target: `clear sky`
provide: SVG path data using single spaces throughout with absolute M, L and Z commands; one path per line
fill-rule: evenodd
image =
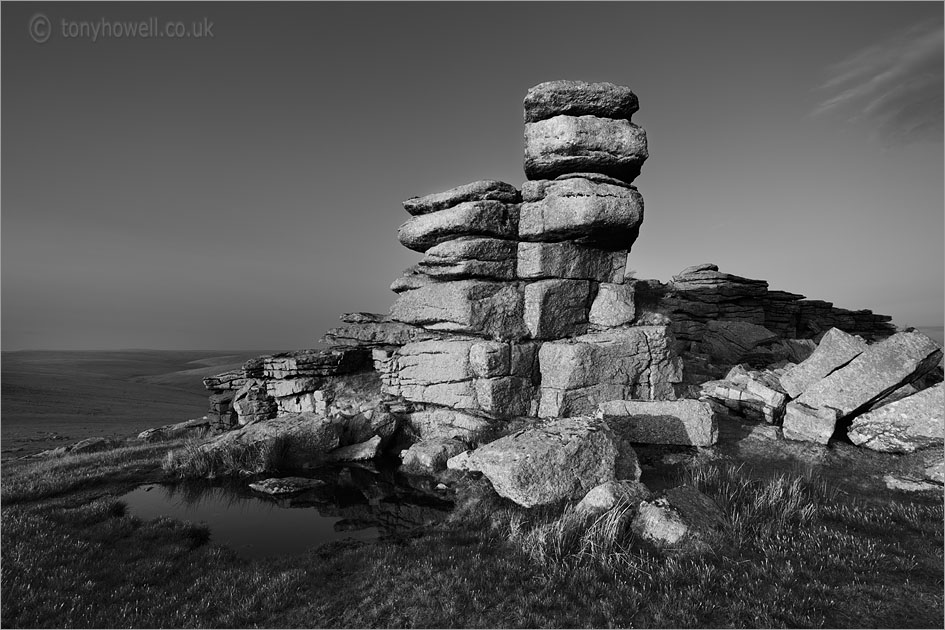
M 394 297 L 387 286 L 420 257 L 398 245 L 395 230 L 407 218 L 400 201 L 482 178 L 522 184 L 522 100 L 529 86 L 552 79 L 607 81 L 632 87 L 641 101 L 634 120 L 648 131 L 650 157 L 636 182 L 646 202 L 645 222 L 629 260 L 638 277 L 666 280 L 686 266 L 704 262 L 842 307 L 889 313 L 899 325 L 942 325 L 945 279 L 943 187 L 943 6 L 941 2 L 627 3 L 2 4 L 2 349 L 215 349 L 311 347 L 342 311 L 386 312 Z M 212 23 L 212 38 L 65 38 L 81 26 L 152 18 L 165 22 Z

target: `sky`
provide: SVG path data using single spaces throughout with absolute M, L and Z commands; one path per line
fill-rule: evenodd
M 522 186 L 522 100 L 529 86 L 555 79 L 606 81 L 631 87 L 641 102 L 633 121 L 647 130 L 650 156 L 635 183 L 645 199 L 645 220 L 628 262 L 637 277 L 663 280 L 690 265 L 714 261 L 724 272 L 767 280 L 772 288 L 892 315 L 897 325 L 940 326 L 945 318 L 945 186 L 943 182 L 943 11 L 941 2 L 314 3 L 33 4 L 4 2 L 0 75 L 0 318 L 3 349 L 292 349 L 312 347 L 344 311 L 386 312 L 395 297 L 388 285 L 420 256 L 400 246 L 395 233 L 407 216 L 400 201 L 480 179 L 497 179 Z M 115 24 L 153 18 L 159 27 L 194 31 L 202 37 L 120 37 Z

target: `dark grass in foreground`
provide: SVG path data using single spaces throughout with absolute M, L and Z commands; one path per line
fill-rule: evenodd
M 942 627 L 943 618 L 942 500 L 882 505 L 854 500 L 823 484 L 797 476 L 772 477 L 724 463 L 693 468 L 687 479 L 717 500 L 728 516 L 728 527 L 705 546 L 659 553 L 629 533 L 627 506 L 620 506 L 596 520 L 583 520 L 569 508 L 524 511 L 486 491 L 486 483 L 472 484 L 451 523 L 425 535 L 368 545 L 336 544 L 300 556 L 252 561 L 207 542 L 208 532 L 201 527 L 167 519 L 144 522 L 130 516 L 114 497 L 136 475 L 157 471 L 165 449 L 143 448 L 3 469 L 2 624 L 6 627 L 224 626 L 487 627 L 521 626 L 796 627 Z

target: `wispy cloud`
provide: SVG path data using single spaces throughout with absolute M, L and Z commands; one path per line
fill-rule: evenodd
M 859 52 L 828 68 L 828 80 L 820 87 L 828 96 L 813 110 L 813 115 L 838 114 L 853 122 L 865 122 L 871 125 L 881 141 L 890 146 L 925 141 L 943 141 L 943 111 L 945 35 L 941 21 L 919 23 Z

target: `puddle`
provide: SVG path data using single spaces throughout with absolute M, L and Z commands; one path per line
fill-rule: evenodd
M 211 541 L 231 548 L 247 557 L 262 557 L 302 553 L 332 542 L 347 540 L 370 542 L 433 524 L 445 518 L 452 507 L 447 494 L 436 490 L 429 479 L 412 477 L 370 467 L 342 467 L 322 470 L 310 476 L 326 481 L 325 485 L 286 497 L 273 497 L 248 489 L 248 480 L 218 484 L 207 482 L 144 485 L 122 496 L 132 515 L 148 520 L 165 516 L 187 521 L 205 523 L 209 529 Z

